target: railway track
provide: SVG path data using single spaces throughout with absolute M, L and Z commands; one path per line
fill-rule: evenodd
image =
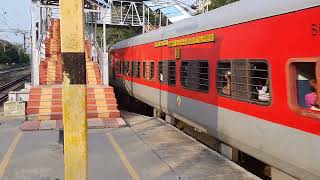
M 30 81 L 31 74 L 27 74 L 14 80 L 7 83 L 1 86 L 0 87 L 0 103 L 3 103 L 8 97 L 8 93 L 11 91 L 15 91 L 20 89 L 23 88 L 25 81 L 26 83 L 29 79 Z
M 22 66 L 24 67 L 9 68 L 4 69 L 0 69 L 0 76 L 5 76 L 9 74 L 18 72 L 28 70 L 30 70 L 30 66 Z
M 0 68 L 0 73 L 2 71 L 14 69 L 25 67 L 31 67 L 28 65 L 19 65 L 15 66 L 3 68 Z

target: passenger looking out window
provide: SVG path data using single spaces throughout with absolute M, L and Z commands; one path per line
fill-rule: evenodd
M 250 65 L 251 85 L 252 83 L 254 88 L 255 88 L 252 93 L 252 99 L 258 99 L 258 101 L 263 102 L 269 102 L 270 100 L 269 85 L 268 70 L 268 66 L 265 62 L 261 62 L 257 61 L 258 62 L 251 62 Z
M 252 103 L 261 104 L 269 104 L 271 101 L 269 73 L 269 69 L 267 61 L 262 59 L 235 59 L 231 60 L 223 60 L 218 62 L 217 69 L 217 89 L 220 94 L 229 98 L 240 100 Z
M 319 103 L 318 105 L 316 101 L 317 100 L 316 87 L 317 87 L 316 80 L 314 79 L 311 80 L 309 80 L 310 92 L 311 90 L 311 92 L 305 95 L 305 101 L 306 107 L 311 109 L 312 110 L 316 110 L 320 111 Z
M 231 71 L 227 71 L 227 72 L 224 77 L 226 81 L 226 85 L 224 87 L 223 86 L 222 93 L 226 95 L 231 96 Z
M 159 78 L 160 83 L 162 83 L 164 81 L 163 70 L 163 63 L 161 60 L 158 64 L 158 68 Z
M 232 85 L 231 78 L 232 80 L 231 73 L 231 63 L 229 62 L 220 62 L 218 63 L 217 72 L 217 87 L 223 95 L 231 96 L 231 89 Z
M 265 84 L 260 83 L 262 82 L 260 80 L 259 85 L 262 87 L 258 88 L 260 87 L 256 87 L 256 89 L 258 93 L 258 100 L 264 102 L 268 102 L 270 99 L 270 95 L 268 91 L 269 91 L 268 88 L 268 82 L 267 80 Z
M 125 61 L 124 64 L 124 73 L 126 76 L 130 76 L 130 66 L 129 61 Z
M 176 63 L 175 61 L 167 60 L 165 61 L 160 61 L 158 65 L 158 74 L 160 83 L 165 84 L 171 85 L 175 85 L 176 83 Z
M 296 63 L 291 63 L 295 66 L 297 95 L 297 101 L 299 105 L 300 106 L 304 108 L 309 109 L 316 111 L 320 111 L 320 102 L 317 96 L 317 88 L 318 86 L 316 78 L 316 63 L 314 62 L 294 62 Z

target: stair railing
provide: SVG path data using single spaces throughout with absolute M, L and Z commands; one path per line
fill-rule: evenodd
M 103 77 L 103 68 L 102 70 L 103 64 L 103 51 L 99 45 L 100 44 L 96 41 L 94 41 L 94 44 L 93 44 L 96 49 L 97 59 L 99 71 L 101 79 L 102 81 Z

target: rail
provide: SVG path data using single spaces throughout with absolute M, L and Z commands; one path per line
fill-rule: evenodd
M 8 92 L 10 91 L 14 91 L 20 89 L 24 86 L 24 83 L 24 82 L 28 81 L 30 79 L 31 75 L 32 74 L 29 74 L 25 75 L 14 80 L 1 86 L 0 87 L 0 103 L 1 103 L 6 100 L 8 96 Z M 18 84 L 18 86 L 14 86 L 18 83 L 21 83 L 22 84 Z M 23 83 L 22 83 L 20 82 L 23 82 Z
M 11 67 L 5 68 L 0 68 L 0 71 L 8 70 L 22 67 L 26 67 L 30 65 L 26 65 L 24 64 L 22 65 L 16 65 Z
M 6 70 L 2 70 L 2 68 L 0 71 L 4 71 L 5 72 L 0 72 L 0 75 L 4 75 L 14 73 L 12 72 L 17 72 L 27 70 L 29 69 L 30 71 L 30 66 L 26 66 L 22 67 L 12 68 Z

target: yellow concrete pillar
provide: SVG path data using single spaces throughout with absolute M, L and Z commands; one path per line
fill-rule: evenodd
M 87 126 L 86 93 L 86 71 L 84 47 L 84 11 L 83 13 L 84 4 L 84 0 L 60 0 L 60 12 L 61 18 L 60 22 L 61 40 L 61 46 L 63 66 L 63 112 L 64 134 L 64 150 L 65 180 L 84 180 L 88 179 L 88 159 L 87 136 Z

